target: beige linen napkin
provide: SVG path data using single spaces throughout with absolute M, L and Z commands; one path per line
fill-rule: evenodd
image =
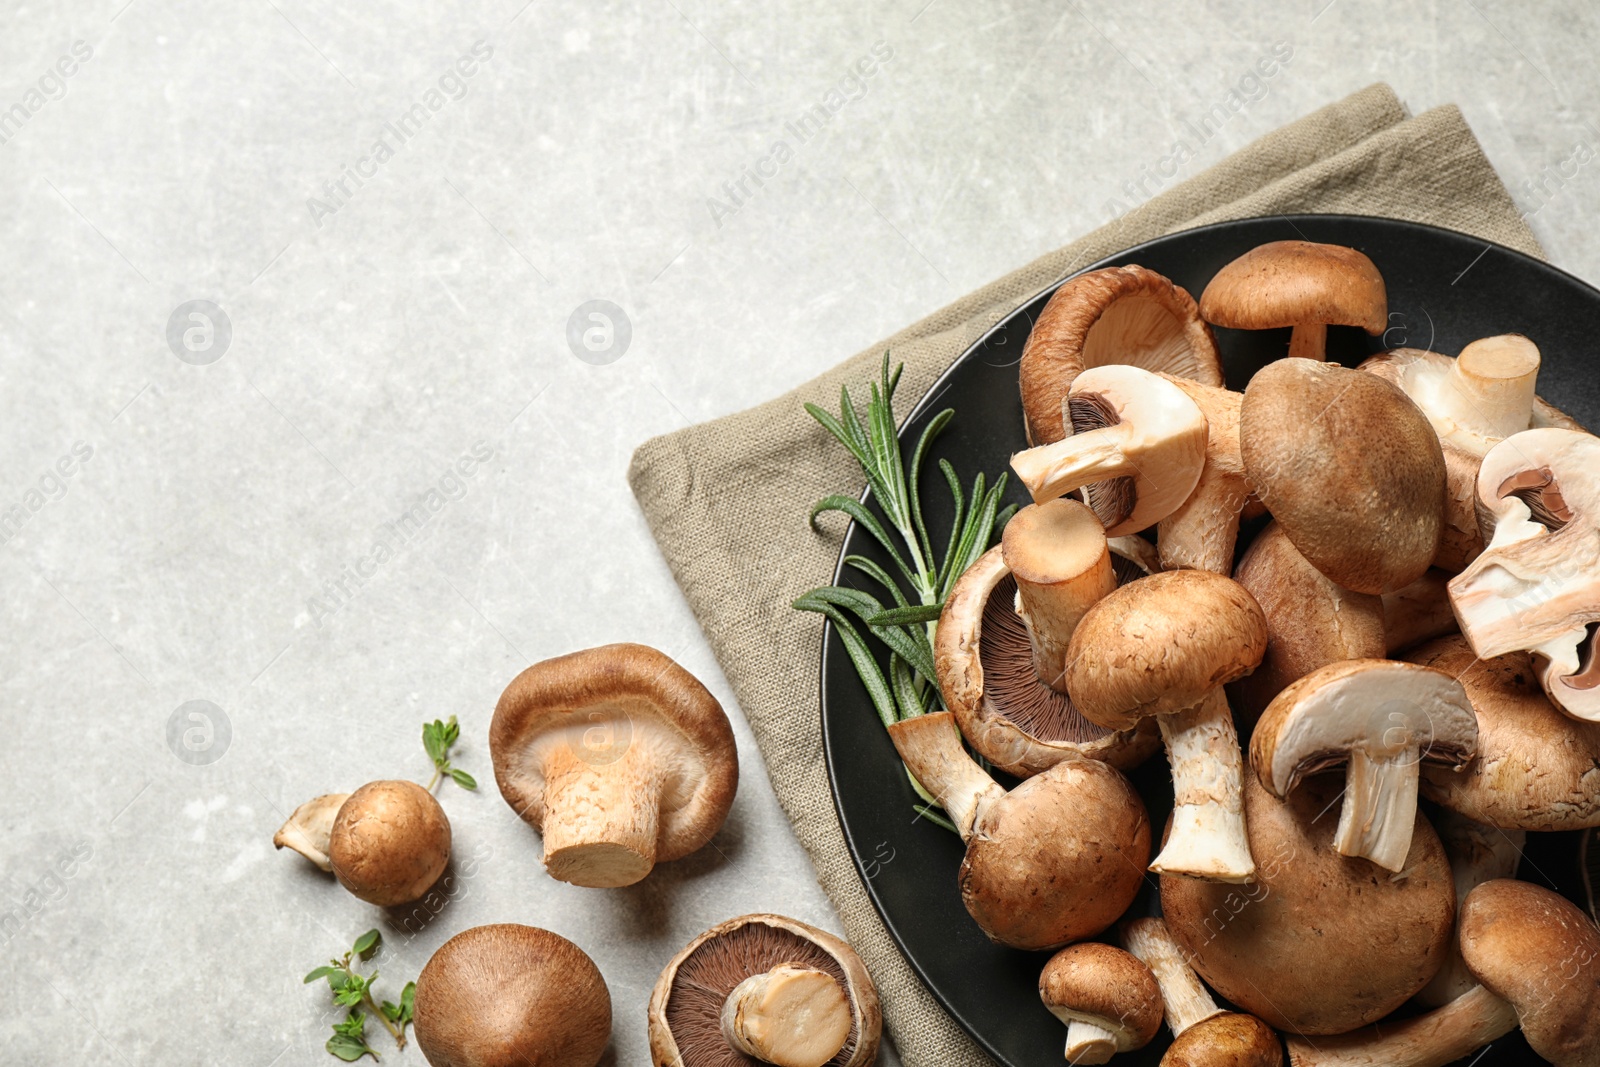
M 1447 105 L 1410 119 L 1391 88 L 1380 83 L 1272 133 L 1097 231 L 1001 278 L 862 352 L 794 391 L 750 410 L 649 440 L 633 456 L 628 479 L 670 568 L 698 619 L 754 731 L 778 797 L 853 943 L 878 982 L 890 1031 L 908 1067 L 961 1067 L 993 1063 L 938 1006 L 899 954 L 873 909 L 851 861 L 831 802 L 820 741 L 818 665 L 822 619 L 790 608 L 792 598 L 829 580 L 841 544 L 842 522 L 814 532 L 805 522 L 810 504 L 829 493 L 857 494 L 865 482 L 848 454 L 803 411 L 803 401 L 835 406 L 841 384 L 858 385 L 874 377 L 884 348 L 905 365 L 897 408 L 905 413 L 945 369 L 997 321 L 1050 283 L 1118 250 L 1171 232 L 1233 218 L 1297 212 L 1342 213 L 1397 217 L 1464 231 L 1539 256 L 1540 248 L 1458 111 Z

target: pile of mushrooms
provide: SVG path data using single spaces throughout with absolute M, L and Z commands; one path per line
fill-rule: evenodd
M 1163 1013 L 1176 1037 L 1162 1064 L 1282 1063 L 1285 1050 L 1293 1065 L 1441 1067 L 1520 1027 L 1534 1050 L 1559 1067 L 1600 1065 L 1600 929 L 1573 903 L 1515 878 L 1526 834 L 1600 827 L 1600 441 L 1535 392 L 1541 353 L 1530 338 L 1510 334 L 1473 341 L 1458 355 L 1397 348 L 1346 368 L 1327 355 L 1370 347 L 1388 322 L 1387 290 L 1377 265 L 1356 249 L 1289 240 L 1255 248 L 1219 271 L 1198 300 L 1142 266 L 1088 272 L 1059 287 L 1033 329 L 1019 373 L 1028 445 L 1010 464 L 1033 500 L 953 589 L 936 632 L 938 682 L 949 712 L 890 728 L 906 764 L 949 810 L 969 846 L 960 884 L 974 917 L 997 941 L 1025 948 L 1065 946 L 1041 966 L 1041 1003 L 1067 1026 L 1067 1061 L 1097 1064 L 1150 1043 Z M 1164 918 L 1123 921 L 1122 949 L 1095 941 L 1118 898 L 1050 850 L 990 830 L 1001 804 L 1037 806 L 1063 789 L 1063 768 L 1111 781 L 1149 756 L 1158 731 L 1169 751 L 1173 812 L 1154 861 Z M 1035 892 L 1025 915 L 1058 917 L 1048 938 L 1009 911 L 1003 928 L 970 898 L 975 856 L 1005 847 Z M 1232 390 L 1223 381 L 1212 330 L 1292 329 L 1288 350 Z M 1133 809 L 1138 797 L 1106 789 L 1076 794 L 1064 833 Z M 1023 783 L 1007 793 L 966 753 L 961 742 Z M 1206 986 L 1240 1011 L 1220 1010 Z

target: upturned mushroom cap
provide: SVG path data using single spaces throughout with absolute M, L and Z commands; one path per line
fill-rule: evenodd
M 1212 690 L 1249 672 L 1259 663 L 1267 643 L 1266 621 L 1257 603 L 1243 587 L 1227 577 L 1203 571 L 1183 570 L 1154 574 L 1125 585 L 1095 604 L 1080 622 L 1069 647 L 1067 681 L 1071 698 L 1085 717 L 1110 729 L 1127 729 L 1141 719 L 1184 711 L 1200 702 Z
M 1368 257 L 1349 247 L 1295 240 L 1266 243 L 1253 249 L 1222 268 L 1207 285 L 1200 300 L 1200 315 L 1208 322 L 1228 328 L 1251 330 L 1297 327 L 1297 343 L 1289 354 L 1322 359 L 1322 333 L 1327 325 L 1357 326 L 1374 335 L 1382 333 L 1388 324 L 1386 289 L 1382 276 Z M 1314 342 L 1300 337 L 1300 329 L 1317 328 Z
M 1145 761 L 1160 744 L 1154 724 L 1140 724 L 1125 730 L 1108 730 L 1082 717 L 1065 694 L 1042 683 L 1035 672 L 1028 632 L 1013 606 L 1016 587 L 999 545 L 988 550 L 959 578 L 947 598 L 935 639 L 935 662 L 938 684 L 946 705 L 955 715 L 962 733 L 979 753 L 1004 772 L 1023 778 L 1036 774 L 1063 760 L 1084 757 L 1103 760 L 1125 770 Z
M 325 872 L 332 872 L 333 868 L 328 855 L 330 835 L 338 811 L 350 794 L 340 793 L 318 796 L 300 805 L 273 837 L 275 849 L 289 848 L 304 856 Z
M 470 928 L 452 937 L 434 953 L 417 979 L 414 1007 L 415 1038 L 431 1067 L 596 1067 L 609 1043 L 612 1019 L 610 994 L 601 973 L 589 956 L 567 939 L 544 929 L 515 924 L 495 924 Z
M 1284 1060 L 1282 1044 L 1273 1029 L 1253 1015 L 1228 1012 L 1211 1017 L 1178 1035 L 1161 1060 L 1161 1067 L 1281 1067 Z
M 1456 904 L 1451 872 L 1437 835 L 1419 812 L 1403 875 L 1392 875 L 1366 860 L 1341 857 L 1332 846 L 1341 781 L 1327 774 L 1307 780 L 1285 800 L 1274 799 L 1252 775 L 1245 775 L 1245 821 L 1259 873 L 1251 886 L 1235 886 L 1167 876 L 1161 878 L 1161 903 L 1168 927 L 1197 971 L 1223 997 L 1279 1029 L 1313 1035 L 1342 1033 L 1388 1015 L 1428 983 L 1447 957 Z
M 723 922 L 702 933 L 667 963 L 655 985 L 647 1008 L 652 1062 L 661 1067 L 741 1067 L 758 1061 L 729 1045 L 723 1027 L 723 1014 L 731 995 L 745 983 L 785 965 L 830 975 L 847 1000 L 849 1026 L 838 1047 L 823 1061 L 835 1067 L 866 1067 L 876 1061 L 881 1035 L 881 1011 L 877 991 L 862 960 L 846 942 L 813 926 L 778 915 L 753 913 Z M 804 1062 L 818 1036 L 802 1017 L 783 1030 L 788 1050 Z
M 1488 881 L 1471 891 L 1460 909 L 1459 936 L 1462 955 L 1469 969 L 1486 988 L 1512 1005 L 1531 1049 L 1557 1067 L 1595 1067 L 1600 1064 L 1600 929 L 1588 915 L 1564 898 L 1538 885 L 1506 879 Z
M 1322 573 L 1347 589 L 1374 594 L 1392 591 L 1419 579 L 1432 563 L 1438 549 L 1445 495 L 1445 464 L 1438 439 L 1423 413 L 1394 385 L 1374 375 L 1304 359 L 1282 359 L 1260 370 L 1247 386 L 1241 410 L 1241 450 L 1249 482 L 1298 550 Z
M 1529 830 L 1570 830 L 1600 825 L 1600 724 L 1575 721 L 1555 708 L 1538 686 L 1536 669 L 1527 654 L 1518 652 L 1486 660 L 1479 659 L 1461 635 L 1451 635 L 1420 647 L 1406 656 L 1409 661 L 1436 668 L 1458 679 L 1472 704 L 1478 723 L 1477 757 L 1461 771 L 1423 766 L 1421 792 L 1430 800 L 1477 821 L 1502 828 Z
M 1087 368 L 1108 364 L 1128 364 L 1220 387 L 1223 379 L 1216 343 L 1190 295 L 1164 277 L 1139 265 L 1088 271 L 1064 282 L 1046 303 L 1025 344 L 1019 370 L 1027 439 L 1032 446 L 1051 443 L 1069 435 L 1063 420 L 1063 406 L 1075 377 Z
M 1130 954 L 1114 946 L 1088 941 L 1059 950 L 1045 965 L 1039 981 L 1040 997 L 1046 1008 L 1069 1028 L 1078 1023 L 1076 1044 L 1070 1028 L 1066 1060 L 1071 1064 L 1094 1064 L 1107 1062 L 1114 1053 L 1142 1048 L 1153 1039 L 1163 1022 L 1163 1001 L 1157 982 L 1149 967 Z
M 431 793 L 411 781 L 376 781 L 358 788 L 339 808 L 331 830 L 328 853 L 333 872 L 348 891 L 368 903 L 388 907 L 410 903 L 421 898 L 435 884 L 447 865 L 451 844 L 451 827 L 441 807 Z
M 544 836 L 544 862 L 553 877 L 579 885 L 609 887 L 633 884 L 645 877 L 657 862 L 679 859 L 702 847 L 720 828 L 733 802 L 738 780 L 737 752 L 730 725 L 719 703 L 694 676 L 658 650 L 637 644 L 614 644 L 577 652 L 534 664 L 516 677 L 500 697 L 489 733 L 496 780 L 507 804 Z

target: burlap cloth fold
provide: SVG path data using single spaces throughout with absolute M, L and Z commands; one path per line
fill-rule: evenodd
M 1541 250 L 1456 107 L 1440 107 L 1411 119 L 1391 89 L 1380 83 L 1272 133 L 1096 231 L 999 279 L 860 353 L 792 392 L 750 410 L 649 440 L 634 454 L 628 478 L 652 532 L 701 625 L 754 731 L 779 799 L 854 944 L 880 986 L 888 1027 L 906 1065 L 952 1067 L 993 1063 L 935 1003 L 902 958 L 873 909 L 849 857 L 831 800 L 820 739 L 818 668 L 822 619 L 790 608 L 794 596 L 829 579 L 841 543 L 839 525 L 817 533 L 805 521 L 810 504 L 831 492 L 858 493 L 865 481 L 847 453 L 802 411 L 804 400 L 835 407 L 840 386 L 872 379 L 884 348 L 905 365 L 898 409 L 907 413 L 933 380 L 999 319 L 1054 280 L 1126 247 L 1178 230 L 1233 218 L 1299 212 L 1362 214 L 1402 218 L 1457 229 L 1539 256 Z

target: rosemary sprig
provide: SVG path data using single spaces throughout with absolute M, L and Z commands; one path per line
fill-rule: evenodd
M 879 381 L 872 383 L 864 421 L 846 388 L 841 389 L 840 413 L 836 416 L 814 404 L 805 404 L 807 412 L 849 451 L 862 468 L 879 514 L 852 497 L 836 494 L 824 498 L 811 508 L 810 521 L 827 512 L 841 512 L 870 533 L 881 545 L 906 585 L 875 561 L 853 554 L 844 557 L 849 566 L 873 579 L 893 600 L 887 605 L 866 591 L 839 586 L 818 587 L 795 599 L 793 607 L 826 615 L 838 632 L 882 722 L 886 725 L 943 708 L 934 673 L 933 640 L 944 601 L 956 581 L 989 546 L 1016 507 L 999 508 L 1007 478 L 1003 472 L 990 487 L 980 472 L 966 495 L 952 464 L 941 459 L 937 465 L 954 499 L 955 515 L 942 553 L 936 553 L 922 511 L 918 480 L 932 443 L 954 418 L 954 409 L 943 409 L 929 421 L 906 463 L 897 434 L 892 399 L 904 365 L 890 369 L 888 351 L 884 352 Z M 920 816 L 954 829 L 937 811 L 936 802 L 912 776 L 912 784 L 927 803 L 915 806 Z M 888 672 L 884 671 L 858 622 L 888 649 Z

